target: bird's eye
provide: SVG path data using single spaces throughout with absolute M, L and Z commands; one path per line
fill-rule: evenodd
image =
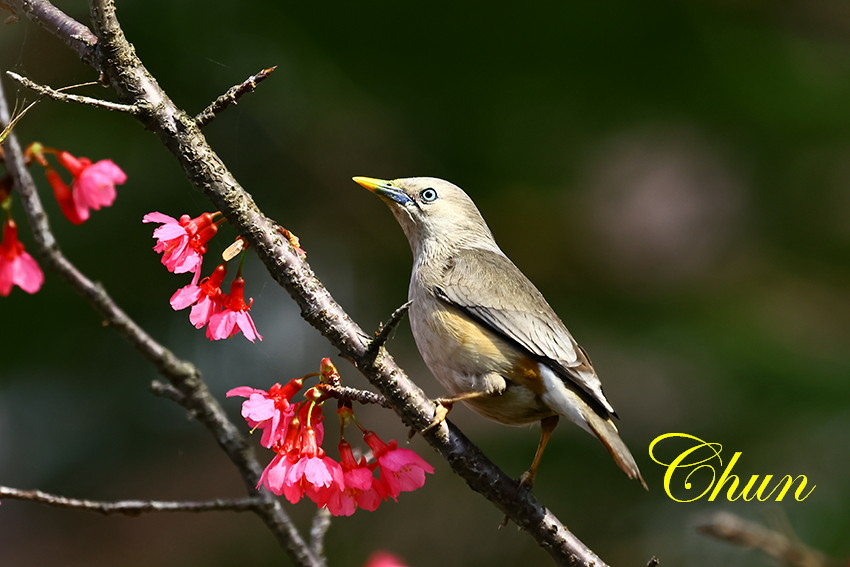
M 420 197 L 423 202 L 429 203 L 435 201 L 438 197 L 437 192 L 432 188 L 427 188 L 420 192 Z

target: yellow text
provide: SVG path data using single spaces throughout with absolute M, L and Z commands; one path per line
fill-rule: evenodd
M 758 501 L 763 502 L 769 500 L 782 501 L 796 483 L 797 486 L 793 496 L 796 501 L 802 501 L 809 497 L 817 485 L 813 485 L 805 492 L 809 479 L 804 475 L 785 475 L 774 481 L 774 475 L 751 475 L 748 481 L 743 484 L 741 478 L 732 472 L 743 453 L 736 451 L 725 466 L 721 457 L 722 445 L 718 443 L 710 443 L 692 435 L 684 433 L 667 433 L 657 437 L 649 444 L 649 455 L 657 464 L 666 467 L 663 481 L 666 494 L 675 502 L 693 502 L 704 498 L 708 501 L 715 501 L 719 496 L 722 500 L 724 489 L 726 500 Z M 656 457 L 656 448 L 660 443 L 675 438 L 688 442 L 688 447 L 667 463 Z

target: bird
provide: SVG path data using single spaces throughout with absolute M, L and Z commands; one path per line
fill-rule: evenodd
M 532 486 L 546 446 L 561 416 L 597 437 L 626 475 L 648 488 L 633 457 L 612 420 L 618 416 L 602 390 L 601 383 L 585 350 L 581 348 L 542 294 L 498 246 L 493 235 L 472 199 L 459 186 L 434 177 L 415 177 L 390 180 L 354 176 L 354 181 L 384 200 L 400 225 L 413 252 L 413 265 L 408 293 L 410 324 L 414 340 L 427 367 L 451 396 L 439 399 L 433 425 L 438 425 L 455 403 L 461 401 L 486 418 L 509 425 L 541 424 L 541 435 L 531 466 L 520 478 L 521 485 Z

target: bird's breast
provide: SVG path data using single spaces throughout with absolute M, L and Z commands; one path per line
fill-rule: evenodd
M 491 395 L 469 400 L 468 405 L 486 417 L 508 424 L 519 424 L 533 422 L 553 413 L 542 401 L 540 395 L 543 389 L 538 363 L 509 343 L 470 318 L 459 310 L 427 294 L 413 296 L 410 314 L 411 327 L 423 360 L 440 383 L 453 395 L 471 392 L 485 392 Z
M 433 297 L 421 299 L 417 297 L 411 307 L 411 324 L 414 336 L 420 351 L 429 367 L 439 367 L 450 366 L 455 372 L 476 373 L 486 373 L 490 372 L 505 373 L 510 371 L 517 357 L 516 351 L 503 340 L 458 310 L 441 302 Z

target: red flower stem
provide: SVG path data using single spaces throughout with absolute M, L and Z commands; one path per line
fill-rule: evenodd
M 311 400 L 308 408 L 307 415 L 307 421 L 306 425 L 308 428 L 312 427 L 312 415 L 313 411 L 317 405 L 318 405 L 316 401 Z
M 243 249 L 240 253 L 239 265 L 238 266 L 236 276 L 238 278 L 242 276 L 242 271 L 246 255 L 245 252 L 244 247 Z
M 309 373 L 304 375 L 299 378 L 301 380 L 305 380 L 314 377 L 318 376 L 321 374 L 318 372 L 312 372 L 314 373 Z

